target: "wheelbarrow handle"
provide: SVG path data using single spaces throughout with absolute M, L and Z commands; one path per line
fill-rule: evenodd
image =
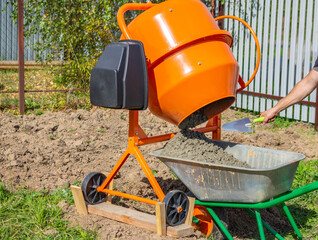
M 255 76 L 258 70 L 260 62 L 261 54 L 259 42 L 256 35 L 254 31 L 248 23 L 241 19 L 237 17 L 228 15 L 223 15 L 225 16 L 220 16 L 216 18 L 215 17 L 215 21 L 221 20 L 222 19 L 229 18 L 240 21 L 243 24 L 248 28 L 252 35 L 255 41 L 256 46 L 257 50 L 257 60 L 255 68 L 253 73 L 249 80 L 245 83 L 241 77 L 240 75 L 239 77 L 238 83 L 239 83 L 241 87 L 241 88 L 236 91 L 238 92 L 242 90 L 248 86 L 251 83 Z
M 318 189 L 318 181 L 311 183 L 302 187 L 298 188 L 283 194 L 275 198 L 271 201 L 265 202 L 263 203 L 264 204 L 263 208 L 265 205 L 269 205 L 265 207 L 268 207 L 273 206 L 277 204 L 282 203 L 289 200 L 300 196 L 316 190 Z M 259 203 L 261 205 L 263 204 L 262 203 Z
M 124 38 L 127 39 L 132 39 L 131 35 L 128 30 L 124 17 L 124 13 L 129 10 L 146 10 L 156 5 L 149 1 L 150 2 L 144 3 L 127 3 L 120 7 L 117 13 L 117 18 L 118 24 L 122 32 Z

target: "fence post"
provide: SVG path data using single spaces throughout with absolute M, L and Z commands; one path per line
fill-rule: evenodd
M 318 86 L 316 89 L 316 102 L 315 106 L 316 104 L 315 109 L 315 130 L 318 131 Z
M 218 16 L 223 16 L 224 14 L 224 3 L 223 5 L 221 0 L 219 0 L 219 5 Z M 222 19 L 218 21 L 218 25 L 220 29 L 224 29 L 224 19 Z
M 20 114 L 24 114 L 25 110 L 25 105 L 24 86 L 24 33 L 23 26 L 24 28 L 23 15 L 23 0 L 18 0 L 18 50 L 19 70 L 19 106 Z
M 214 18 L 215 16 L 215 0 L 211 0 L 211 13 Z

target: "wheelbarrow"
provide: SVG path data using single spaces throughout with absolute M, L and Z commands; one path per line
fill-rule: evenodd
M 292 216 L 285 203 L 285 201 L 295 198 L 307 193 L 318 189 L 318 181 L 295 190 L 289 191 L 293 181 L 299 162 L 305 158 L 303 154 L 291 152 L 257 147 L 215 140 L 214 144 L 224 149 L 225 152 L 232 154 L 238 160 L 249 164 L 252 168 L 246 168 L 221 165 L 186 159 L 168 157 L 161 154 L 162 148 L 152 152 L 151 155 L 157 157 L 167 165 L 171 169 L 196 197 L 193 218 L 193 223 L 194 227 L 202 232 L 207 236 L 211 236 L 216 229 L 215 224 L 228 239 L 234 239 L 231 235 L 224 224 L 225 220 L 216 213 L 215 208 L 219 211 L 223 208 L 245 208 L 249 214 L 256 218 L 261 240 L 265 239 L 263 226 L 266 228 L 279 239 L 285 239 L 266 223 L 261 218 L 259 210 L 281 204 L 286 215 L 297 235 L 302 240 L 302 236 Z

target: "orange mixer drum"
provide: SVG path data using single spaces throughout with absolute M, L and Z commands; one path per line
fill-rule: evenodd
M 228 31 L 220 30 L 208 9 L 200 0 L 169 0 L 159 4 L 127 4 L 121 7 L 118 13 L 118 21 L 123 34 L 122 38 L 139 40 L 143 43 L 148 64 L 149 92 L 149 108 L 152 113 L 165 120 L 177 125 L 188 125 L 188 122 L 193 122 L 197 125 L 222 112 L 232 105 L 235 100 L 235 96 L 239 75 L 239 66 L 230 49 L 234 40 Z M 123 17 L 125 10 L 146 10 L 135 18 L 127 27 Z

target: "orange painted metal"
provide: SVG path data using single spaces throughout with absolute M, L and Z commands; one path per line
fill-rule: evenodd
M 168 133 L 170 134 L 161 135 L 152 137 L 142 138 L 138 140 L 138 144 L 139 146 L 144 145 L 155 143 L 159 142 L 164 141 L 170 140 L 173 136 L 174 138 L 175 133 Z
M 218 115 L 208 120 L 207 125 L 206 123 L 206 128 L 210 127 L 213 128 L 212 133 L 212 139 L 219 140 L 221 140 L 221 114 L 218 114 Z
M 211 235 L 213 230 L 214 224 L 213 220 L 207 209 L 203 206 L 195 205 L 194 208 L 193 212 L 193 216 L 197 218 L 199 221 L 198 225 L 193 223 L 194 228 L 197 230 L 198 230 L 208 237 Z
M 216 111 L 215 114 L 222 112 L 232 105 L 235 100 L 236 87 L 239 74 L 239 67 L 228 45 L 224 42 L 210 40 L 212 41 L 203 41 L 199 44 L 194 45 L 176 53 L 168 58 L 156 67 L 148 69 L 149 79 L 149 108 L 152 113 L 163 119 L 176 125 L 178 125 L 187 117 L 196 111 L 214 102 L 220 101 L 215 108 L 209 110 Z M 212 117 L 209 113 L 205 113 Z
M 188 116 L 197 110 L 208 105 L 205 109 L 206 114 L 210 119 L 205 127 L 195 130 L 201 132 L 212 132 L 212 138 L 220 140 L 220 114 L 235 101 L 236 86 L 238 81 L 242 87 L 248 85 L 251 79 L 245 84 L 239 76 L 239 67 L 230 49 L 234 40 L 227 31 L 220 30 L 205 5 L 199 0 L 170 0 L 159 4 L 148 3 L 144 4 L 131 3 L 123 5 L 119 10 L 117 16 L 119 25 L 122 31 L 124 39 L 135 39 L 143 42 L 148 63 L 149 91 L 149 109 L 156 115 L 177 125 Z M 97 188 L 97 191 L 155 205 L 158 202 L 125 193 L 106 189 L 130 155 L 134 155 L 149 181 L 160 201 L 163 201 L 165 196 L 140 151 L 139 146 L 163 141 L 171 139 L 174 135 L 173 133 L 152 137 L 148 137 L 138 123 L 138 111 L 129 111 L 128 147 L 124 153 L 101 186 Z M 129 10 L 146 10 L 131 22 L 127 28 L 124 19 L 124 13 Z M 215 117 L 209 116 L 209 111 L 214 113 Z
M 165 195 L 162 190 L 149 167 L 145 161 L 138 147 L 136 147 L 135 142 L 136 144 L 137 140 L 136 138 L 132 143 L 135 147 L 134 148 L 134 154 L 139 163 L 141 167 L 145 173 L 150 183 L 156 194 L 161 202 L 164 200 Z
M 254 31 L 248 23 L 243 20 L 239 18 L 234 16 L 224 15 L 225 16 L 220 16 L 214 19 L 216 21 L 227 18 L 233 19 L 239 21 L 247 27 L 251 33 L 255 41 L 256 46 L 257 50 L 257 59 L 254 71 L 252 75 L 249 80 L 245 83 L 244 82 L 240 77 L 239 82 L 239 83 L 241 86 L 241 88 L 236 91 L 238 92 L 242 90 L 248 86 L 251 83 L 255 76 L 257 72 L 259 67 L 261 54 L 259 42 L 255 32 Z
M 129 10 L 146 10 L 154 6 L 155 5 L 150 2 L 146 3 L 127 3 L 120 7 L 117 13 L 117 18 L 118 24 L 122 32 L 124 38 L 127 39 L 132 39 L 132 38 L 127 28 L 124 17 L 124 13 Z
M 164 200 L 165 195 L 151 171 L 140 151 L 139 146 L 168 140 L 172 138 L 175 134 L 175 133 L 166 134 L 158 136 L 152 137 L 148 137 L 145 133 L 141 128 L 138 122 L 139 115 L 138 111 L 129 111 L 129 121 L 128 142 L 128 146 L 126 150 L 114 167 L 103 183 L 97 189 L 97 191 L 107 193 L 113 195 L 130 199 L 154 205 L 158 202 L 125 193 L 124 193 L 107 189 L 107 188 L 127 159 L 131 154 L 135 156 L 138 162 L 145 174 L 156 194 L 161 202 Z M 213 121 L 211 121 L 210 126 L 205 127 L 196 129 L 194 130 L 201 132 L 212 132 L 213 133 L 218 131 L 218 126 L 214 124 L 218 121 L 217 118 L 219 117 L 215 117 Z M 142 138 L 138 137 L 141 136 Z
M 131 154 L 135 156 L 137 160 L 149 181 L 160 201 L 163 201 L 165 195 L 159 185 L 142 155 L 138 147 L 139 134 L 141 133 L 145 136 L 147 135 L 143 132 L 138 123 L 138 111 L 129 111 L 129 120 L 128 143 L 128 148 L 114 167 L 111 172 L 107 177 L 103 184 L 97 188 L 97 191 L 102 192 L 106 189 L 115 176 L 123 165 L 127 159 Z M 139 197 L 128 194 L 129 198 L 138 201 L 142 199 Z M 120 196 L 122 196 L 122 192 Z M 114 194 L 118 196 L 120 195 Z
M 155 205 L 159 202 L 153 200 L 140 197 L 124 193 L 112 190 L 106 189 L 102 189 L 104 190 L 100 191 L 108 194 L 117 196 L 125 198 L 130 199 L 137 201 L 142 202 L 153 205 Z
M 232 42 L 232 36 L 226 31 L 219 29 L 215 21 L 206 6 L 199 0 L 169 0 L 159 4 L 145 3 L 129 3 L 122 6 L 117 13 L 118 24 L 123 34 L 122 38 L 128 38 L 142 41 L 144 45 L 146 56 L 152 63 L 169 52 L 190 42 L 206 37 L 221 34 L 228 35 Z M 129 10 L 146 10 L 134 19 L 127 27 L 124 18 L 124 13 Z
M 140 146 L 154 143 L 170 140 L 173 136 L 174 138 L 175 133 L 168 133 L 170 134 L 166 134 L 152 137 L 140 138 L 138 141 L 138 146 Z M 219 131 L 219 127 L 213 123 L 212 125 L 208 125 L 208 126 L 192 130 L 194 131 L 203 132 L 203 133 L 210 132 L 217 133 L 215 132 Z M 218 138 L 213 138 L 216 139 L 220 139 Z M 216 118 L 211 118 L 214 119 Z M 213 122 L 215 122 L 214 120 Z
M 239 80 L 239 67 L 230 49 L 234 40 L 228 31 L 220 30 L 210 12 L 200 0 L 170 0 L 157 4 L 148 3 L 144 4 L 126 4 L 119 11 L 117 15 L 119 25 L 123 33 L 122 39 L 132 38 L 143 43 L 148 63 L 149 91 L 149 108 L 152 113 L 161 118 L 176 125 L 180 124 L 184 119 L 196 111 L 206 106 L 205 113 L 209 118 L 222 112 L 233 104 L 235 100 L 236 87 L 238 82 L 245 87 L 245 82 Z M 137 16 L 127 27 L 124 20 L 124 13 L 129 10 L 147 10 Z
M 173 137 L 174 137 L 175 133 L 170 133 L 168 134 L 151 137 L 142 138 L 138 140 L 138 146 L 150 144 L 169 140 Z M 204 132 L 202 133 L 211 132 L 215 133 L 220 130 L 218 126 L 214 124 L 215 120 L 215 118 L 211 118 L 213 119 L 213 123 L 212 124 L 205 127 L 195 129 L 192 131 Z M 218 138 L 213 138 L 216 139 Z
M 111 172 L 107 177 L 105 181 L 104 181 L 102 185 L 97 188 L 97 191 L 100 192 L 104 189 L 108 187 L 110 183 L 114 178 L 115 176 L 123 165 L 129 156 L 130 154 L 130 152 L 128 148 L 123 155 L 121 157 L 114 167 Z

